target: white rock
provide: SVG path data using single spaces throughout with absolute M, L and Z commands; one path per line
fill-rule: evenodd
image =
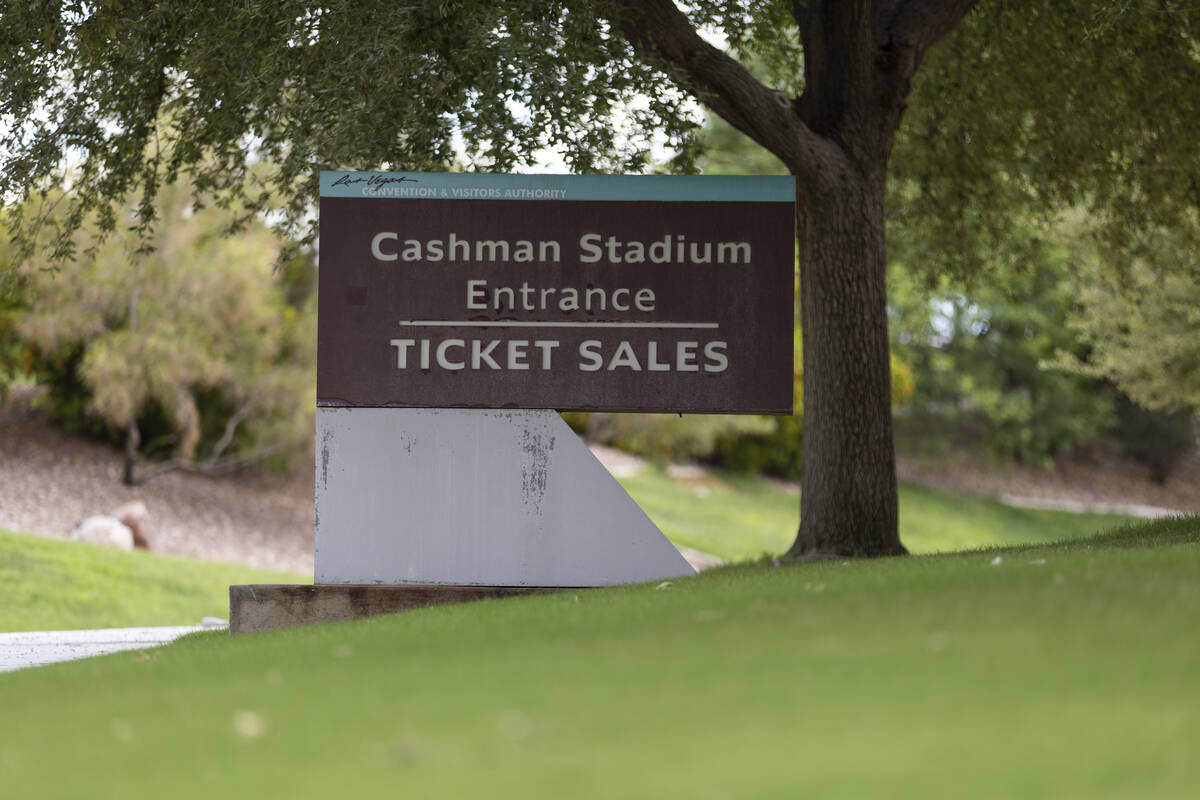
M 69 534 L 71 540 L 80 541 L 127 550 L 132 550 L 134 546 L 134 534 L 130 528 L 114 517 L 105 515 L 97 515 L 85 519 L 76 524 Z

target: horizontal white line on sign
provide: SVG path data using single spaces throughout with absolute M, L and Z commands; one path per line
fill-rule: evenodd
M 522 327 L 565 328 L 573 327 L 588 328 L 645 328 L 668 329 L 716 329 L 720 326 L 714 322 L 580 322 L 568 321 L 548 322 L 526 321 L 463 321 L 441 320 L 403 320 L 397 323 L 401 326 L 430 327 Z

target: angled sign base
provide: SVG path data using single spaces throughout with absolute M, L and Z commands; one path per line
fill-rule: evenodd
M 320 584 L 439 584 L 493 586 L 598 586 L 638 582 L 694 574 L 692 568 L 555 412 L 546 410 L 493 410 L 318 407 L 317 416 L 315 583 Z

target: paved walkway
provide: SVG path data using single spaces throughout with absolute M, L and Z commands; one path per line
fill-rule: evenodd
M 201 625 L 185 626 L 7 633 L 0 633 L 0 672 L 102 655 L 127 650 L 154 648 L 169 643 L 184 635 L 201 631 L 220 630 L 227 627 L 224 621 L 206 620 Z

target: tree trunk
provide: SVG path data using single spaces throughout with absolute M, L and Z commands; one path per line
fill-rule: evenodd
M 765 86 L 737 61 L 701 38 L 685 14 L 670 0 L 617 0 L 618 24 L 634 49 L 671 70 L 679 82 L 724 119 L 780 158 L 798 178 L 797 216 L 800 250 L 804 377 L 801 527 L 787 557 L 875 556 L 905 553 L 899 541 L 886 306 L 884 205 L 888 159 L 921 55 L 960 21 L 977 0 L 807 0 L 790 4 L 803 48 L 804 92 L 792 99 Z
M 137 425 L 136 418 L 132 418 L 127 426 L 124 453 L 123 483 L 127 486 L 136 486 L 135 471 L 138 451 L 140 446 L 140 431 Z
M 130 411 L 130 418 L 127 426 L 124 457 L 123 484 L 131 487 L 135 485 L 135 470 L 138 451 L 140 447 L 140 431 L 137 425 L 136 408 Z M 136 286 L 130 294 L 128 313 L 128 325 L 130 333 L 136 335 L 138 324 L 137 308 L 140 297 L 141 286 Z
M 884 173 L 865 177 L 852 170 L 842 173 L 833 190 L 817 193 L 800 186 L 797 206 L 804 375 L 804 417 L 801 490 L 801 519 L 797 537 L 787 555 L 792 558 L 893 555 L 906 552 L 899 540 L 891 404 L 890 354 L 887 325 L 885 271 Z

